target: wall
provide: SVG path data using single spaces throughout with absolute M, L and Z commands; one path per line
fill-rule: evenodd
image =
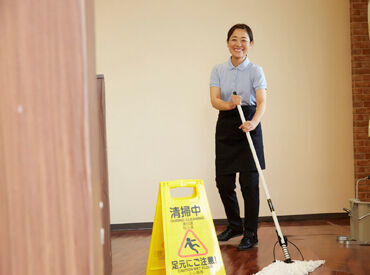
M 357 180 L 366 176 L 370 175 L 370 142 L 369 138 L 370 92 L 370 46 L 368 24 L 368 0 L 350 0 L 350 19 L 351 39 L 352 73 L 353 124 L 354 156 L 355 179 Z M 365 181 L 361 181 L 359 185 L 359 199 L 365 201 L 370 201 L 370 180 Z
M 226 60 L 229 56 L 226 44 L 226 31 L 235 23 L 244 22 L 250 25 L 254 31 L 255 45 L 249 56 L 250 60 L 264 68 L 268 84 L 268 100 L 267 110 L 262 122 L 263 126 L 267 168 L 265 176 L 277 213 L 283 215 L 342 212 L 342 208 L 348 206 L 348 199 L 354 196 L 353 182 L 354 178 L 352 126 L 350 24 L 349 2 L 344 0 L 283 1 L 220 1 L 188 1 L 168 0 L 156 1 L 140 0 L 136 1 L 96 0 L 96 22 L 97 72 L 105 75 L 106 85 L 108 154 L 111 209 L 111 224 L 153 221 L 159 182 L 184 178 L 204 179 L 213 218 L 226 218 L 214 181 L 214 136 L 217 111 L 212 108 L 209 101 L 209 75 L 213 66 Z M 261 216 L 268 216 L 269 212 L 261 186 Z

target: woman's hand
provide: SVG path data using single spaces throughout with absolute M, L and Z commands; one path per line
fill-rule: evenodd
M 253 121 L 246 121 L 246 122 L 242 124 L 239 128 L 240 129 L 244 132 L 248 132 L 253 131 L 257 126 L 259 124 Z
M 239 96 L 232 96 L 235 97 L 235 98 L 229 101 L 225 101 L 221 99 L 221 90 L 220 88 L 216 86 L 212 86 L 211 88 L 210 86 L 210 93 L 211 103 L 214 108 L 221 111 L 225 111 L 235 109 L 236 105 L 241 102 L 241 97 Z M 232 100 L 235 102 L 234 104 L 232 101 Z
M 242 97 L 238 95 L 232 95 L 230 101 L 230 102 L 234 107 L 235 108 L 236 106 L 241 104 Z
M 266 105 L 266 90 L 264 89 L 260 89 L 256 91 L 256 98 L 257 104 L 256 111 L 253 117 L 250 121 L 247 121 L 240 126 L 239 129 L 243 130 L 243 132 L 249 132 L 254 130 L 258 125 L 265 111 Z

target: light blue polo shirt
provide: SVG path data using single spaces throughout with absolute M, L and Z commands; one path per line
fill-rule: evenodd
M 240 64 L 236 67 L 232 64 L 231 57 L 227 62 L 215 66 L 212 71 L 210 81 L 210 87 L 215 86 L 220 88 L 221 92 L 221 99 L 228 102 L 231 98 L 233 91 L 236 91 L 238 95 L 242 96 L 242 105 L 256 105 L 256 91 L 260 89 L 267 89 L 267 86 L 265 78 L 264 73 L 261 67 L 257 65 L 250 62 L 248 58 L 247 58 Z

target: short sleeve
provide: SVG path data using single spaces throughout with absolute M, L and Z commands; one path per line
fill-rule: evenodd
M 257 69 L 256 69 L 253 81 L 253 86 L 255 90 L 256 91 L 260 89 L 267 89 L 267 85 L 264 73 L 262 68 L 261 67 L 257 67 Z
M 219 74 L 217 68 L 217 66 L 215 66 L 212 71 L 211 73 L 210 80 L 210 87 L 214 86 L 219 87 L 220 87 L 220 79 Z

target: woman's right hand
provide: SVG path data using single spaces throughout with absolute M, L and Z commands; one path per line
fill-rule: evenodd
M 231 104 L 235 105 L 235 108 L 237 105 L 241 105 L 241 103 L 242 97 L 238 95 L 232 95 L 230 101 Z

